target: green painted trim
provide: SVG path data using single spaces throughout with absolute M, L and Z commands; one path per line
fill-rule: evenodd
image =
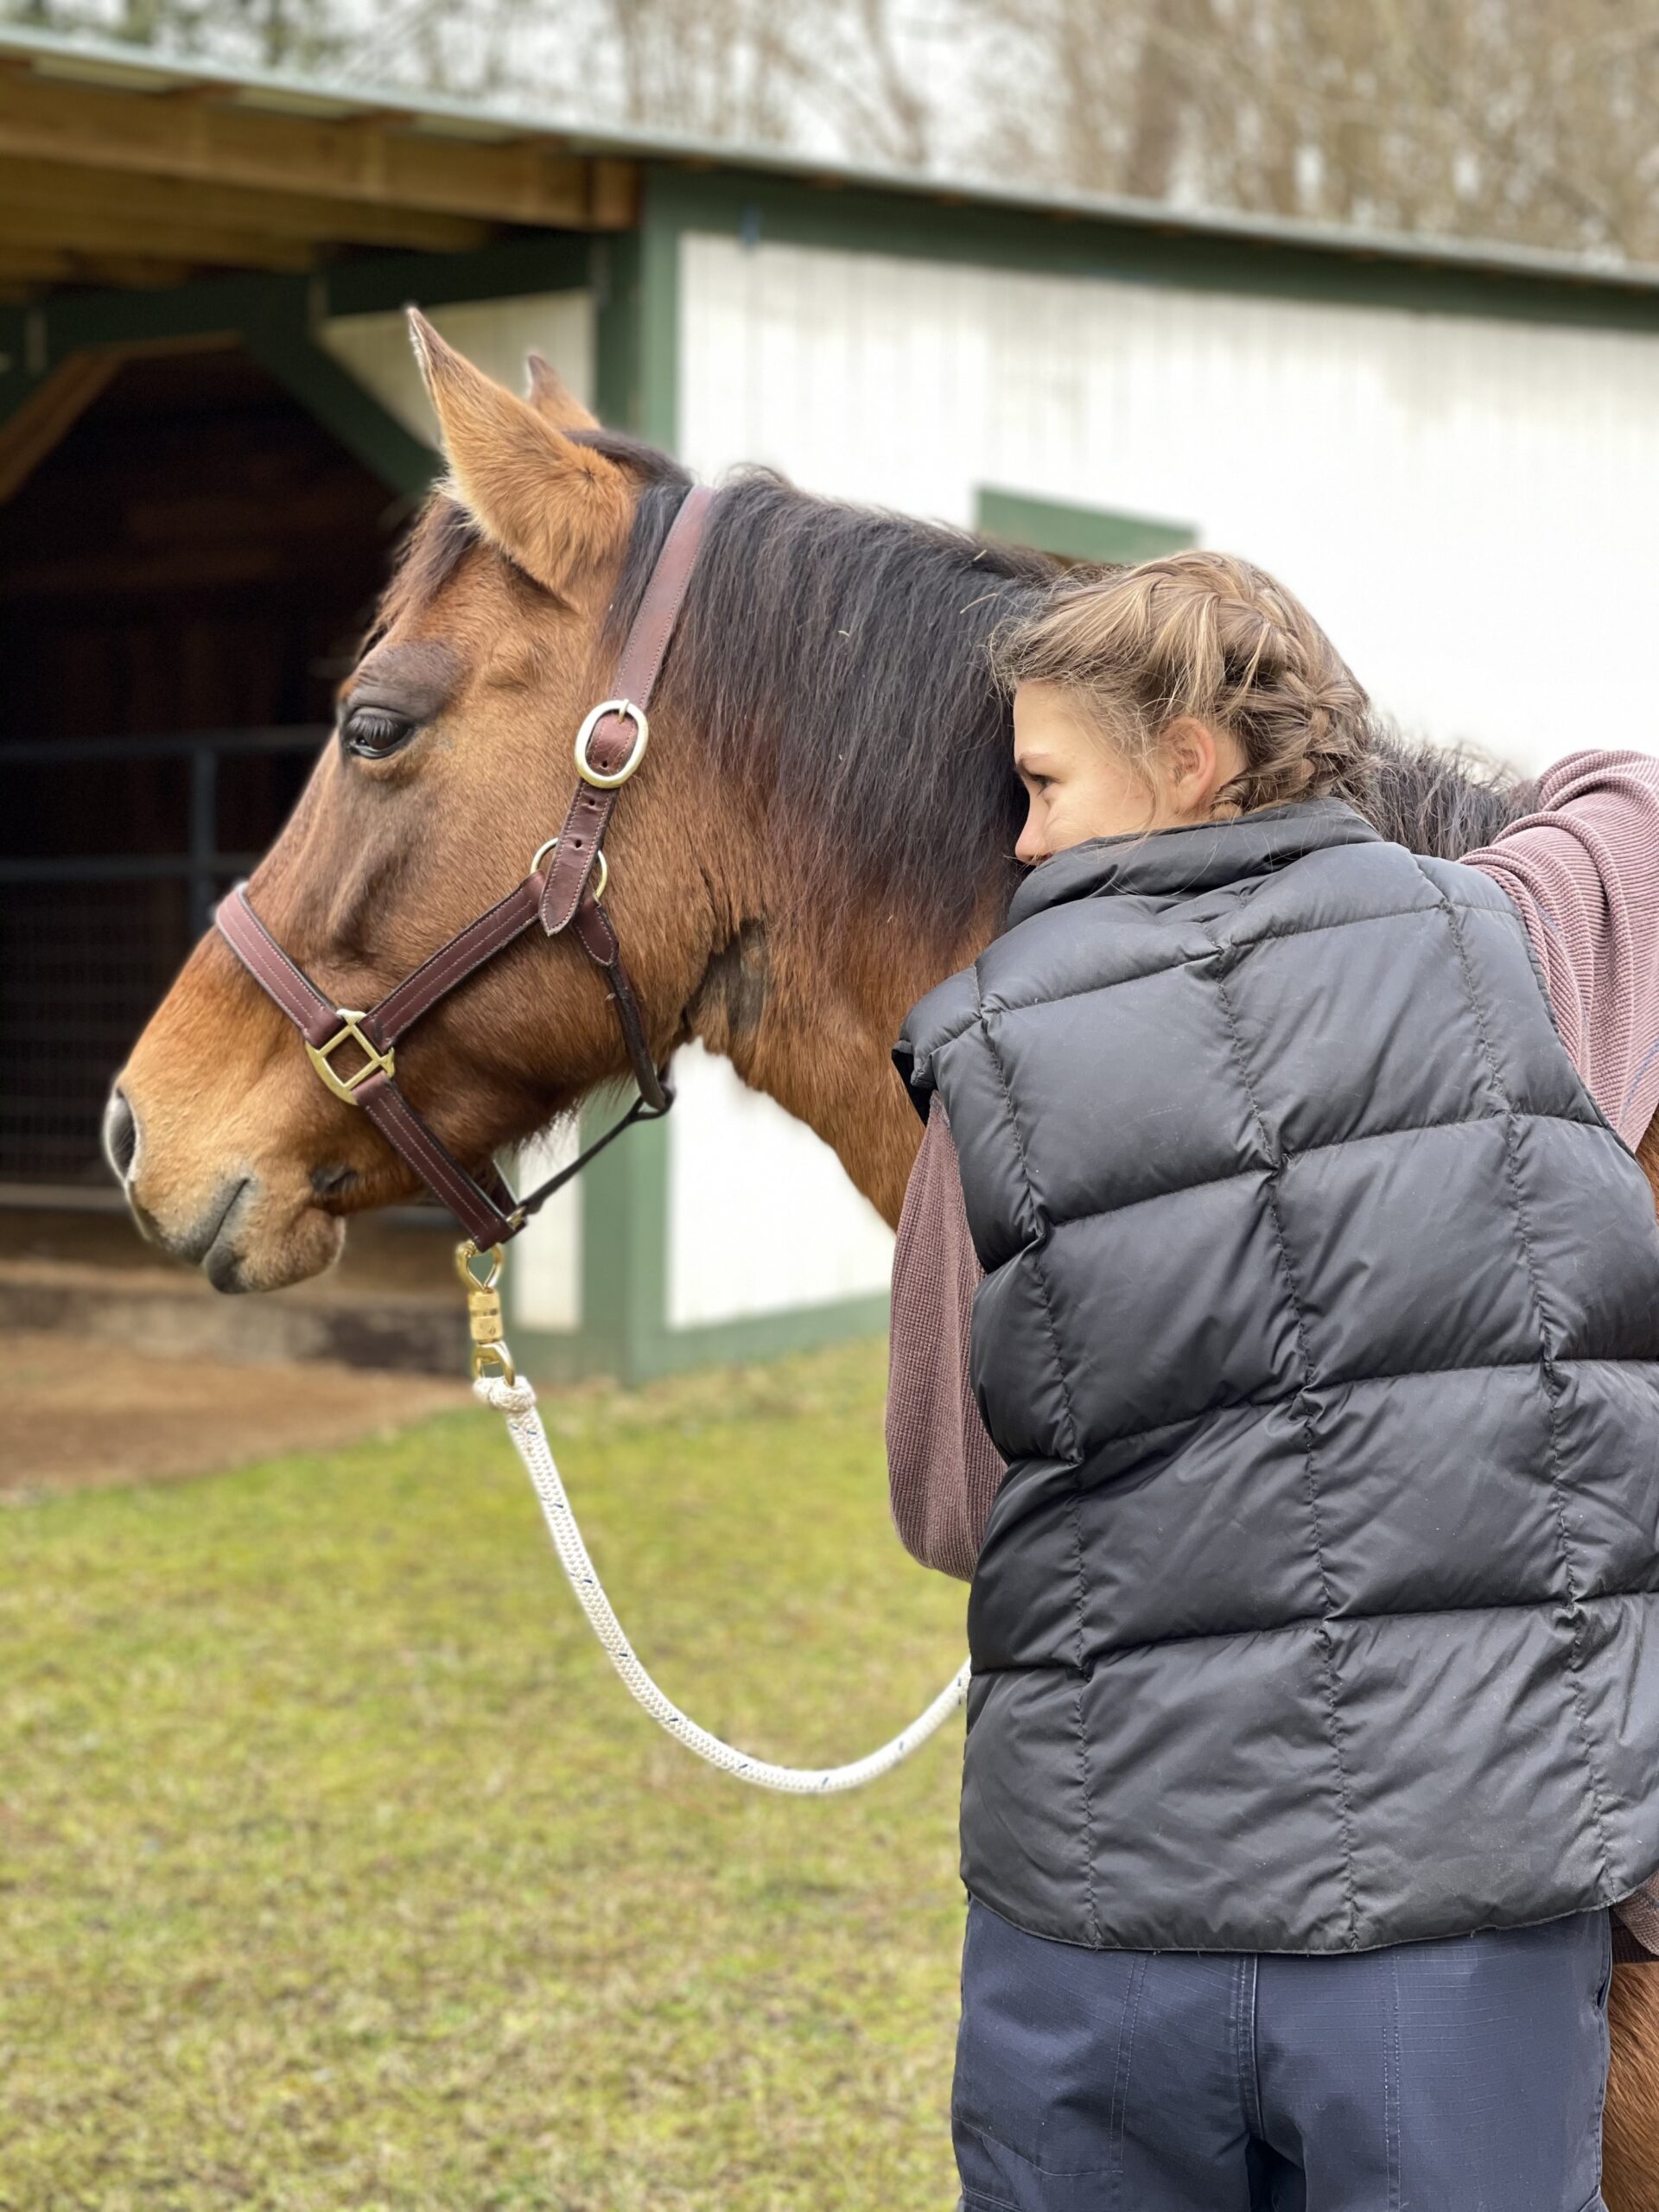
M 585 233 L 546 232 L 493 244 L 471 251 L 447 254 L 415 253 L 378 257 L 338 264 L 312 282 L 321 287 L 324 315 L 342 315 L 395 310 L 409 303 L 432 306 L 587 289 L 589 280 L 589 239 Z
M 1659 333 L 1659 292 L 1622 292 L 1599 286 L 1595 275 L 1531 274 L 1334 251 L 1329 245 L 1191 232 L 1072 211 L 1007 209 L 970 200 L 933 200 L 853 185 L 814 185 L 753 172 L 703 172 L 659 162 L 646 170 L 646 207 L 676 228 L 807 246 L 984 266 L 1031 274 L 1102 278 L 1217 292 L 1557 325 Z
M 575 1372 L 609 1372 L 631 1383 L 666 1370 L 660 1348 L 666 1338 L 668 1285 L 669 1133 L 664 1122 L 642 1123 L 595 1160 L 582 1179 L 581 1340 L 543 1343 L 540 1357 Z M 604 421 L 672 450 L 677 433 L 678 231 L 646 209 L 639 232 L 595 238 L 588 246 L 587 266 L 595 303 L 595 387 L 598 411 Z M 615 1099 L 602 1096 L 583 1113 L 582 1140 L 589 1141 L 617 1111 Z
M 1161 521 L 1125 512 L 1085 507 L 982 486 L 976 493 L 976 527 L 986 535 L 1071 560 L 1134 564 L 1189 547 L 1196 542 L 1197 532 L 1192 525 Z
M 641 1122 L 590 1165 L 582 1179 L 581 1309 L 583 1334 L 592 1339 L 600 1355 L 595 1364 L 631 1383 L 652 1371 L 649 1346 L 664 1332 L 666 1312 L 670 1143 L 663 1122 Z M 602 1095 L 582 1113 L 582 1141 L 589 1141 L 615 1116 L 615 1096 Z
M 856 1338 L 887 1334 L 889 1301 L 878 1294 L 678 1330 L 655 1329 L 635 1337 L 623 1357 L 621 1337 L 591 1327 L 568 1333 L 515 1328 L 511 1333 L 515 1361 L 538 1385 L 557 1386 L 605 1374 L 630 1387 L 696 1367 L 746 1364 Z
M 0 308 L 0 422 L 16 410 L 54 365 L 82 348 L 194 339 L 240 338 L 263 365 L 391 488 L 407 495 L 429 484 L 436 466 L 429 452 L 313 339 L 312 331 L 327 316 L 393 310 L 412 299 L 430 305 L 582 289 L 588 283 L 589 241 L 585 235 L 546 232 L 457 254 L 404 254 L 368 257 L 315 275 L 232 275 L 162 289 L 65 293 L 21 308 Z
M 639 233 L 628 232 L 595 238 L 589 245 L 588 281 L 594 304 L 594 388 L 596 410 L 607 426 L 638 432 L 641 414 L 639 358 L 641 253 Z
M 682 226 L 672 202 L 666 203 L 650 175 L 644 184 L 639 237 L 639 359 L 640 434 L 666 451 L 678 450 L 680 418 Z
M 596 307 L 596 386 L 600 412 L 606 422 L 673 452 L 678 438 L 680 226 L 671 213 L 665 213 L 647 185 L 638 231 L 596 237 L 589 247 L 590 281 Z
M 346 448 L 392 491 L 414 498 L 426 492 L 440 467 L 439 457 L 393 416 L 372 393 L 314 340 L 306 321 L 293 311 L 304 302 L 289 293 L 274 296 L 261 313 L 243 322 L 240 335 L 248 353 Z

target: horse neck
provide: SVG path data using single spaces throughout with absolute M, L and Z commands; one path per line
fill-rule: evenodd
M 891 1060 L 892 1046 L 908 1008 L 944 976 L 969 962 L 995 927 L 991 902 L 979 924 L 954 945 L 928 947 L 883 924 L 883 916 L 856 906 L 836 918 L 800 910 L 787 895 L 791 869 L 785 855 L 769 870 L 772 893 L 753 899 L 751 914 L 710 963 L 688 1013 L 687 1027 L 707 1048 L 728 1058 L 746 1083 L 772 1097 L 830 1144 L 853 1182 L 891 1224 L 896 1225 L 922 1128 Z

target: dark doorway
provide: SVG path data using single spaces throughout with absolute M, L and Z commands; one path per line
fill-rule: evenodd
M 0 1185 L 99 1184 L 98 1122 L 109 1079 L 184 957 L 235 861 L 264 849 L 289 809 L 331 717 L 334 688 L 350 663 L 407 508 L 242 352 L 229 348 L 133 359 L 0 512 Z

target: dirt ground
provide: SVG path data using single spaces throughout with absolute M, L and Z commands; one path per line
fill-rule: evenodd
M 23 1332 L 0 1338 L 0 1495 L 207 1472 L 285 1450 L 333 1447 L 365 1435 L 389 1433 L 433 1412 L 472 1402 L 465 1383 L 435 1376 L 375 1371 L 327 1363 L 245 1364 L 155 1357 L 109 1344 L 86 1344 L 63 1333 Z

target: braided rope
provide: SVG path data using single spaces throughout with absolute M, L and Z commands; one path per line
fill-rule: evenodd
M 475 1395 L 505 1418 L 508 1432 L 535 1489 L 554 1547 L 577 1600 L 625 1687 L 649 1715 L 687 1748 L 715 1767 L 751 1785 L 788 1794 L 827 1795 L 855 1789 L 886 1774 L 931 1737 L 966 1700 L 970 1670 L 969 1662 L 917 1719 L 884 1745 L 856 1762 L 826 1769 L 797 1769 L 759 1760 L 723 1742 L 692 1721 L 658 1688 L 635 1654 L 607 1599 L 586 1549 L 550 1448 L 530 1382 L 485 1377 L 474 1383 Z

